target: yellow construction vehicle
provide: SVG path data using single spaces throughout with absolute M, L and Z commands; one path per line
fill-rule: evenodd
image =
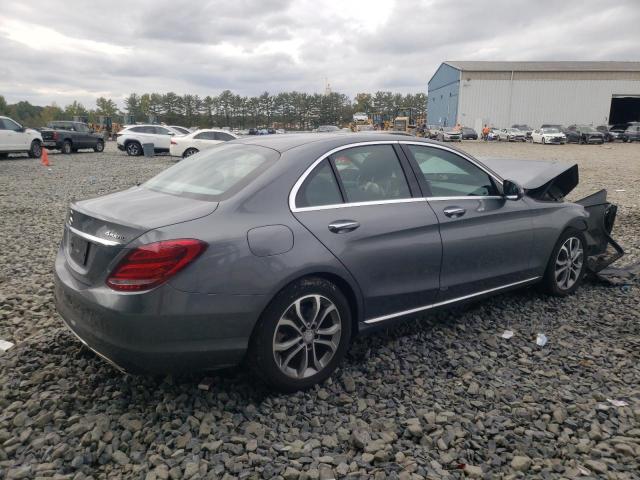
M 392 130 L 405 132 L 416 135 L 418 128 L 424 121 L 424 119 L 418 110 L 414 108 L 401 108 L 396 111 L 396 115 L 393 121 Z

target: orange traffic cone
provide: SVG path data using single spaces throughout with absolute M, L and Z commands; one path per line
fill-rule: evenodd
M 48 156 L 48 152 L 46 148 L 43 148 L 41 154 L 41 164 L 48 167 L 50 165 Z

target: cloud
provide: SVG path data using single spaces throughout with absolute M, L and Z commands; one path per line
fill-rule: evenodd
M 0 16 L 0 92 L 10 102 L 26 99 L 37 104 L 57 103 L 63 105 L 76 99 L 91 107 L 97 96 L 110 96 L 122 106 L 124 97 L 131 92 L 169 92 L 215 95 L 228 88 L 241 95 L 296 90 L 310 92 L 323 91 L 326 78 L 334 89 L 352 96 L 361 91 L 391 90 L 403 92 L 426 92 L 427 81 L 443 60 L 638 60 L 637 27 L 640 23 L 640 2 L 629 0 L 610 3 L 588 0 L 579 4 L 542 0 L 537 2 L 497 0 L 492 2 L 436 0 L 431 1 L 351 0 L 345 3 L 328 0 L 249 0 L 196 2 L 185 0 L 112 0 L 108 5 L 82 0 L 21 2 L 9 0 Z

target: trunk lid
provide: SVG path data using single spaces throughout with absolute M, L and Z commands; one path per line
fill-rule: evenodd
M 88 285 L 103 281 L 108 271 L 113 267 L 112 263 L 129 243 L 147 231 L 162 227 L 195 219 L 211 214 L 217 207 L 218 203 L 167 194 L 140 187 L 133 188 L 93 199 L 72 203 L 65 227 L 63 239 L 63 247 L 69 269 L 76 279 Z

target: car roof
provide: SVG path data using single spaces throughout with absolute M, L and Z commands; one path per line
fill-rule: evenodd
M 327 150 L 345 145 L 368 142 L 372 142 L 389 141 L 393 142 L 408 141 L 429 144 L 439 144 L 438 142 L 418 137 L 408 137 L 395 134 L 362 132 L 357 133 L 345 132 L 337 132 L 335 133 L 299 133 L 265 136 L 247 137 L 235 140 L 233 142 L 263 146 L 269 148 L 282 152 L 301 146 L 313 144 L 319 147 L 326 146 Z

